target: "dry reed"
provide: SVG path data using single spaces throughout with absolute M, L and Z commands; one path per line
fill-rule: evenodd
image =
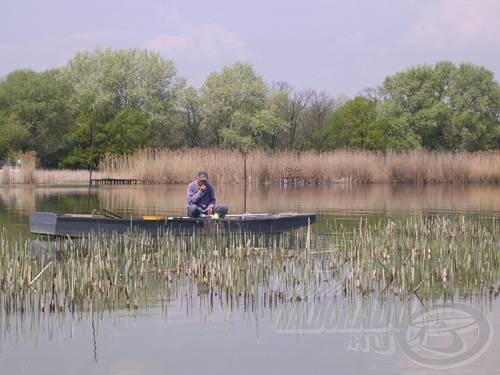
M 36 170 L 36 179 L 38 184 L 43 185 L 84 185 L 88 184 L 89 180 L 89 170 Z M 100 174 L 94 171 L 92 177 L 97 179 L 102 177 Z
M 13 167 L 8 164 L 4 165 L 0 172 L 0 184 L 4 185 L 25 184 L 29 185 L 37 183 L 36 172 L 36 163 L 37 165 L 36 153 L 32 152 L 28 152 L 26 153 L 22 153 L 17 156 L 20 161 L 20 167 Z
M 22 178 L 22 182 L 25 184 L 35 184 L 36 180 L 35 173 L 37 160 L 36 157 L 36 153 L 32 152 L 27 153 L 19 154 L 19 158 L 21 162 L 21 166 L 20 170 Z
M 251 184 L 270 183 L 293 184 L 321 184 L 342 183 L 347 184 L 384 183 L 436 184 L 443 183 L 485 183 L 496 184 L 500 183 L 500 151 L 474 153 L 462 152 L 439 153 L 424 151 L 379 153 L 364 151 L 339 150 L 327 153 L 305 152 L 283 152 L 270 154 L 263 151 L 255 151 L 247 154 L 247 182 Z M 243 155 L 237 151 L 204 149 L 186 149 L 182 150 L 141 150 L 132 155 L 120 156 L 106 156 L 100 161 L 99 172 L 94 174 L 94 178 L 133 178 L 148 184 L 183 184 L 191 181 L 198 171 L 205 170 L 209 173 L 212 182 L 223 184 L 242 183 L 244 174 L 243 167 Z M 80 185 L 88 183 L 89 173 L 84 170 L 34 170 L 34 158 L 26 160 L 26 166 L 14 172 L 4 167 L 0 172 L 0 183 L 5 184 Z
M 305 152 L 300 153 L 284 152 L 271 154 L 261 151 L 255 151 L 247 154 L 247 182 L 252 183 L 384 183 L 404 183 L 421 184 L 444 183 L 500 183 L 500 152 L 486 152 L 476 153 L 458 152 L 440 153 L 421 151 L 383 154 L 373 152 L 340 150 L 327 153 Z M 214 183 L 235 183 L 243 181 L 243 155 L 237 151 L 223 150 L 188 149 L 182 150 L 141 150 L 130 156 L 105 156 L 100 164 L 100 172 L 106 176 L 118 178 L 135 178 L 145 183 L 160 184 L 188 183 L 199 170 L 206 170 Z
M 11 167 L 8 165 L 4 165 L 2 168 L 1 172 L 0 170 L 1 176 L 0 183 L 5 185 L 10 184 L 11 172 Z

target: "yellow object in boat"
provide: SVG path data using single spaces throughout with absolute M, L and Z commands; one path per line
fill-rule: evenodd
M 158 220 L 163 220 L 166 218 L 162 216 L 146 215 L 148 216 L 143 216 L 143 220 L 153 220 L 151 221 Z

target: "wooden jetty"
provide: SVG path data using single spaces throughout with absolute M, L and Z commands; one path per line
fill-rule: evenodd
M 91 183 L 97 185 L 128 185 L 137 184 L 139 180 L 135 179 L 129 179 L 109 178 L 103 178 L 99 179 L 91 179 Z

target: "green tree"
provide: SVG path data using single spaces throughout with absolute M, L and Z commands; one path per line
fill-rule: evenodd
M 447 101 L 451 115 L 449 121 L 443 126 L 443 134 L 447 148 L 458 149 L 465 149 L 471 151 L 492 149 L 496 147 L 496 136 L 500 131 L 500 92 L 498 83 L 494 80 L 494 76 L 492 72 L 483 67 L 479 67 L 469 64 L 461 64 L 455 71 L 447 91 L 448 95 Z
M 377 117 L 377 102 L 363 97 L 357 97 L 348 101 L 334 113 L 328 126 L 314 133 L 311 142 L 313 147 L 322 150 L 326 150 L 338 148 L 348 148 L 377 150 L 385 148 L 381 124 Z
M 25 148 L 36 152 L 41 161 L 42 166 L 57 167 L 57 160 L 65 150 L 65 143 L 61 141 L 70 130 L 74 120 L 74 114 L 68 105 L 69 83 L 62 78 L 59 70 L 52 70 L 40 73 L 29 71 L 16 71 L 9 74 L 5 79 L 0 82 L 0 112 L 13 115 L 22 126 L 28 131 L 28 137 Z
M 78 53 L 63 71 L 72 88 L 72 103 L 79 115 L 77 130 L 70 136 L 74 150 L 62 161 L 66 165 L 70 164 L 80 166 L 90 162 L 89 155 L 95 142 L 106 138 L 108 134 L 107 127 L 113 126 L 115 117 L 127 109 L 133 109 L 143 114 L 146 125 L 144 131 L 153 146 L 162 147 L 171 146 L 176 134 L 174 118 L 177 104 L 178 94 L 185 81 L 178 78 L 173 62 L 160 58 L 159 54 L 143 50 L 130 49 L 117 51 L 109 50 L 97 50 L 91 53 Z M 122 153 L 147 145 L 135 142 L 125 147 L 122 139 L 116 144 L 106 142 L 104 147 L 95 145 L 95 160 L 105 152 L 115 152 Z M 131 116 L 131 112 L 127 112 L 125 116 Z M 90 130 L 85 131 L 82 127 Z
M 288 104 L 288 93 L 283 90 L 270 92 L 266 100 L 266 105 L 264 109 L 258 112 L 255 125 L 256 129 L 257 144 L 258 144 L 267 149 L 274 150 L 280 148 L 280 135 L 285 133 L 288 127 L 288 123 L 286 120 L 286 111 Z
M 232 126 L 221 130 L 221 134 L 225 145 L 243 150 L 247 150 L 253 148 L 258 148 L 270 150 L 274 150 L 276 147 L 277 134 L 286 127 L 286 122 L 280 115 L 280 102 L 284 99 L 282 93 L 275 93 L 267 99 L 265 107 L 254 113 L 249 113 L 242 111 L 235 112 L 232 117 Z
M 236 63 L 224 68 L 221 73 L 214 72 L 209 75 L 201 90 L 202 95 L 203 117 L 202 126 L 208 138 L 209 143 L 217 145 L 225 144 L 236 148 L 238 143 L 246 147 L 255 143 L 251 129 L 253 125 L 252 116 L 261 110 L 265 108 L 266 102 L 267 87 L 263 79 L 257 75 L 250 64 Z
M 103 138 L 97 139 L 97 144 L 101 146 L 100 153 L 106 152 L 114 154 L 130 154 L 139 148 L 149 146 L 152 140 L 150 135 L 147 130 L 147 119 L 145 114 L 134 108 L 127 108 L 118 113 L 111 122 L 104 127 L 103 131 L 99 133 Z
M 391 148 L 413 148 L 421 145 L 431 148 L 437 148 L 443 144 L 442 133 L 442 121 L 449 117 L 448 108 L 442 103 L 454 68 L 452 63 L 443 62 L 438 64 L 434 67 L 426 65 L 411 68 L 404 72 L 387 77 L 381 89 L 384 99 L 383 119 Z
M 414 67 L 386 78 L 381 88 L 383 103 L 381 114 L 389 147 L 412 148 L 422 146 L 431 149 L 465 149 L 470 150 L 489 149 L 495 147 L 495 133 L 499 125 L 500 103 L 498 84 L 494 79 L 493 73 L 482 67 L 466 64 L 456 66 L 449 62 L 440 62 L 433 66 L 426 65 Z
M 16 152 L 24 150 L 27 146 L 29 138 L 29 132 L 19 119 L 17 118 L 15 114 L 5 114 L 0 111 L 0 159 L 4 159 L 8 157 L 12 157 Z
M 180 100 L 182 129 L 183 136 L 186 146 L 191 147 L 199 146 L 201 142 L 201 130 L 202 114 L 201 101 L 198 92 L 194 87 L 188 86 L 182 90 Z

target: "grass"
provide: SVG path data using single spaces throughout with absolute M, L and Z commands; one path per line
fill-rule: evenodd
M 222 237 L 170 236 L 155 239 L 142 235 L 128 235 L 117 237 L 91 237 L 79 242 L 64 240 L 56 244 L 58 251 L 34 249 L 29 241 L 10 241 L 4 231 L 0 236 L 0 320 L 5 321 L 11 314 L 42 313 L 70 314 L 124 308 L 137 309 L 160 304 L 167 307 L 169 300 L 183 298 L 207 298 L 211 304 L 215 300 L 231 309 L 241 305 L 249 308 L 299 302 L 311 297 L 310 290 L 320 290 L 325 286 L 335 286 L 339 296 L 365 298 L 394 296 L 398 298 L 441 299 L 455 298 L 495 298 L 499 292 L 499 240 L 498 223 L 463 217 L 437 217 L 413 217 L 368 223 L 363 220 L 354 228 L 335 223 L 328 235 L 298 231 L 278 237 L 264 246 L 261 236 L 240 234 Z

